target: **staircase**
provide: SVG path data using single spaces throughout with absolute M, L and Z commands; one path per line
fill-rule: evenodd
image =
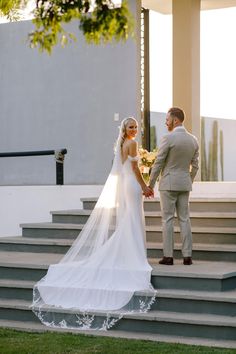
M 114 328 L 106 333 L 100 331 L 99 335 L 119 336 L 187 343 L 213 345 L 236 348 L 236 199 L 193 198 L 190 203 L 193 238 L 193 257 L 194 263 L 191 267 L 182 265 L 181 250 L 179 228 L 175 228 L 176 241 L 174 266 L 161 266 L 156 259 L 162 257 L 160 204 L 158 199 L 144 201 L 147 241 L 147 252 L 150 262 L 153 266 L 152 283 L 158 290 L 157 299 L 150 312 L 143 314 L 129 314 L 123 317 Z M 33 286 L 35 282 L 45 275 L 49 264 L 58 262 L 80 232 L 96 202 L 96 198 L 82 199 L 83 205 L 83 210 L 52 211 L 52 223 L 22 224 L 22 236 L 0 238 L 0 326 L 21 329 L 43 331 L 48 329 L 40 324 L 30 308 Z

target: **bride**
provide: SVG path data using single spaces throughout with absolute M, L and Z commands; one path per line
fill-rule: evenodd
M 143 180 L 138 165 L 138 158 L 137 142 L 134 140 L 137 134 L 137 121 L 131 116 L 122 121 L 116 145 L 113 166 L 96 205 L 83 229 L 69 250 L 58 264 L 50 264 L 47 275 L 34 285 L 32 310 L 45 325 L 56 327 L 86 329 L 110 329 L 121 317 L 130 312 L 147 312 L 155 300 L 156 292 L 150 282 L 152 268 L 148 263 L 146 254 L 143 203 L 143 195 L 150 196 L 151 192 Z

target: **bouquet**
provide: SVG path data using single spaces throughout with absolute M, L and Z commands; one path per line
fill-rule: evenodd
M 151 169 L 157 156 L 157 149 L 153 149 L 155 150 L 149 152 L 141 147 L 140 146 L 139 153 L 140 158 L 139 163 L 139 167 L 145 181 L 146 182 L 148 183 L 149 179 L 149 174 L 150 176 Z

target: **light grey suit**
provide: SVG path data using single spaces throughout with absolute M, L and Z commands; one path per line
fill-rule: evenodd
M 183 257 L 191 257 L 192 253 L 192 237 L 189 213 L 189 193 L 192 189 L 192 183 L 197 172 L 198 168 L 199 147 L 196 137 L 186 131 L 183 126 L 178 126 L 173 131 L 162 138 L 159 148 L 157 157 L 152 169 L 149 186 L 153 188 L 158 177 L 160 176 L 159 183 L 160 198 L 162 213 L 163 237 L 163 249 L 165 257 L 173 257 L 174 237 L 173 225 L 175 210 L 176 210 L 179 223 L 182 240 L 182 251 Z

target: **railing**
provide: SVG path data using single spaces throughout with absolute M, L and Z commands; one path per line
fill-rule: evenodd
M 56 164 L 56 184 L 59 185 L 63 185 L 64 183 L 64 158 L 66 153 L 67 155 L 67 149 L 63 148 L 65 149 L 55 150 L 50 150 L 36 151 L 16 152 L 10 152 L 0 153 L 0 158 L 3 157 L 21 157 L 34 156 L 53 155 L 55 156 Z

